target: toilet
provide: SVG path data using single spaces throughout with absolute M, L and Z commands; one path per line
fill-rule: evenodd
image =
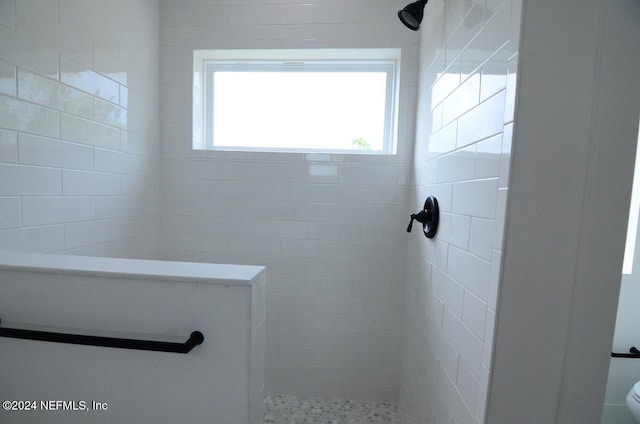
M 640 423 L 640 381 L 636 382 L 629 392 L 626 397 L 626 402 L 629 409 L 634 418 Z

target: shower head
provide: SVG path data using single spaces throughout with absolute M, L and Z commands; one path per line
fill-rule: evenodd
M 408 5 L 398 12 L 398 16 L 401 22 L 407 27 L 412 30 L 417 31 L 423 18 L 424 8 L 428 0 L 419 0 L 415 2 Z

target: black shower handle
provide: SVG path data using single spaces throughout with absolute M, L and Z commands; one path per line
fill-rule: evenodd
M 411 232 L 414 220 L 422 223 L 424 235 L 428 238 L 433 238 L 437 230 L 439 219 L 439 209 L 437 199 L 430 195 L 425 201 L 422 211 L 410 215 L 410 222 L 407 228 L 407 232 Z
M 427 211 L 424 210 L 420 211 L 416 214 L 411 214 L 410 219 L 411 217 L 411 220 L 407 228 L 407 232 L 411 232 L 413 223 L 414 219 L 415 220 L 423 224 L 427 223 L 428 221 L 432 219 L 432 213 L 431 213 Z

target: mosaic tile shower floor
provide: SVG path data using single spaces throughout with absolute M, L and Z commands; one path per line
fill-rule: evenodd
M 281 395 L 265 397 L 265 405 L 264 424 L 402 424 L 397 406 L 389 403 L 363 402 L 356 402 L 345 400 L 305 398 Z

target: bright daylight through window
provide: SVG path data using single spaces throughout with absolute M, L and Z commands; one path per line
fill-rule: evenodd
M 630 208 L 623 264 L 623 274 L 631 274 L 633 270 L 634 259 L 637 246 L 638 223 L 640 212 L 640 127 L 637 147 L 633 182 Z
M 193 150 L 219 150 L 395 154 L 397 99 L 400 49 L 308 49 L 301 50 L 194 50 L 193 111 Z

